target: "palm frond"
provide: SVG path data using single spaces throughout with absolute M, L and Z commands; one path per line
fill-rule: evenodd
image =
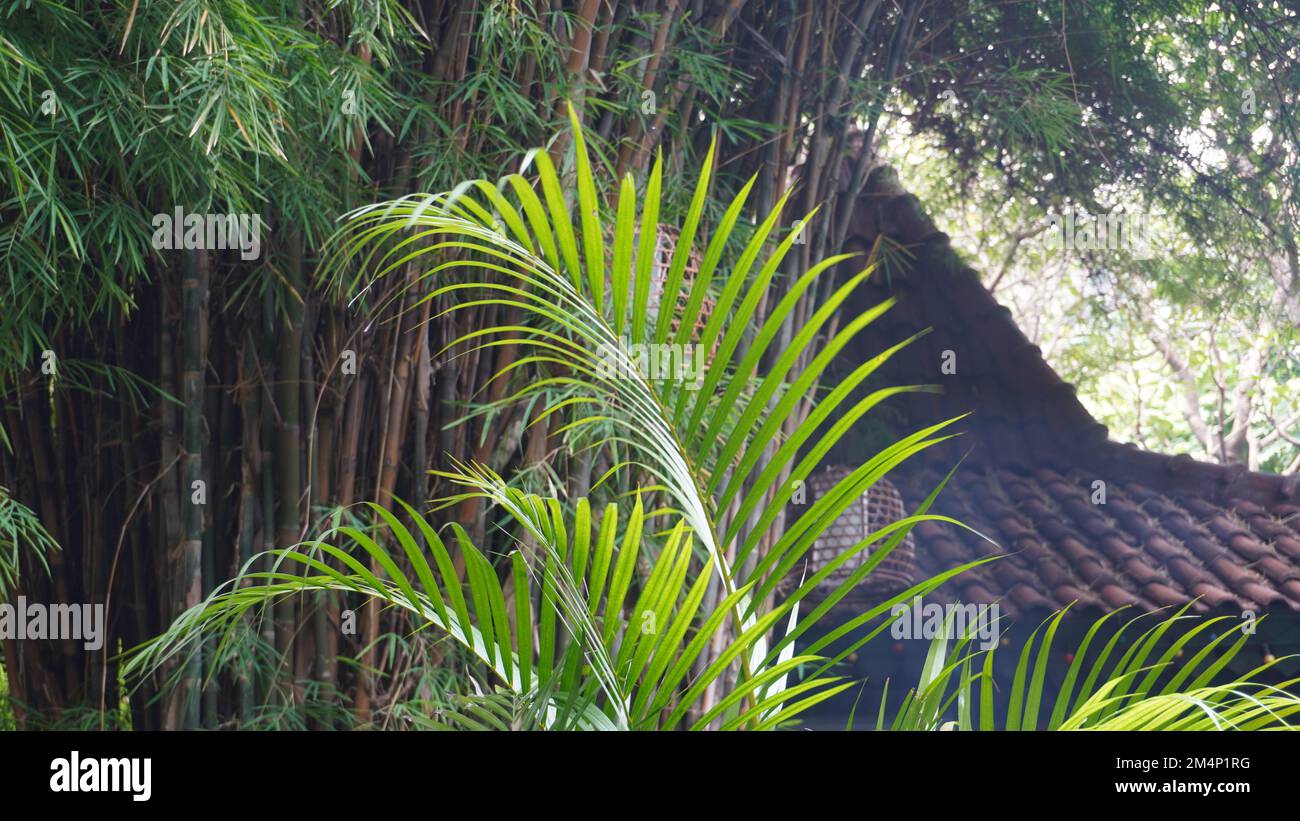
M 923 676 L 899 708 L 892 725 L 893 729 L 927 730 L 954 725 L 945 715 L 955 700 L 958 706 L 956 729 L 1038 730 L 1041 707 L 1051 707 L 1044 730 L 1166 730 L 1293 729 L 1287 717 L 1300 712 L 1300 697 L 1289 691 L 1300 680 L 1294 679 L 1271 685 L 1258 682 L 1259 676 L 1285 659 L 1274 659 L 1225 683 L 1212 683 L 1239 653 L 1248 638 L 1243 625 L 1226 616 L 1198 619 L 1187 615 L 1190 603 L 1171 615 L 1142 614 L 1120 625 L 1098 649 L 1095 641 L 1120 610 L 1097 618 L 1070 652 L 1072 657 L 1061 688 L 1051 693 L 1045 676 L 1056 633 L 1070 608 L 1055 613 L 1035 629 L 1020 649 L 1000 725 L 995 704 L 994 658 L 997 646 L 975 650 L 968 636 L 960 637 L 950 651 L 946 630 L 932 640 Z M 1114 650 L 1129 640 L 1135 626 L 1141 631 L 1117 660 L 1111 661 Z M 1183 649 L 1202 643 L 1200 651 L 1183 660 Z M 1214 629 L 1224 630 L 1206 642 L 1205 637 Z M 887 708 L 882 698 L 881 715 Z

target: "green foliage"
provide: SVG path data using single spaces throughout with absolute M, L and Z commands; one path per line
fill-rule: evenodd
M 853 685 L 832 674 L 837 664 L 884 628 L 875 628 L 832 657 L 819 652 L 917 594 L 933 589 L 968 565 L 923 582 L 837 627 L 798 652 L 795 643 L 878 564 L 918 520 L 949 520 L 926 513 L 934 494 L 912 515 L 873 534 L 806 578 L 799 566 L 817 536 L 873 481 L 907 457 L 945 437 L 936 425 L 886 447 L 821 498 L 767 546 L 761 541 L 777 510 L 852 421 L 893 390 L 870 396 L 815 438 L 828 413 L 891 352 L 865 364 L 828 393 L 810 416 L 783 436 L 791 401 L 811 388 L 829 358 L 888 304 L 851 320 L 824 347 L 813 349 L 817 330 L 860 276 L 833 293 L 782 350 L 771 347 L 789 305 L 829 264 L 815 265 L 755 331 L 748 315 L 794 238 L 788 236 L 756 274 L 751 270 L 776 219 L 769 217 L 754 233 L 735 267 L 723 273 L 717 263 L 733 220 L 721 219 L 706 247 L 700 271 L 673 315 L 648 311 L 651 227 L 657 225 L 658 168 L 649 179 L 638 228 L 632 181 L 623 182 L 612 232 L 606 228 L 581 130 L 574 125 L 576 197 L 569 201 L 547 154 L 535 153 L 536 186 L 520 175 L 466 184 L 447 194 L 409 198 L 358 212 L 339 259 L 360 255 L 379 276 L 435 253 L 427 274 L 442 283 L 428 298 L 467 296 L 446 312 L 481 303 L 518 309 L 522 322 L 476 329 L 448 347 L 518 345 L 526 352 L 508 370 L 545 366 L 551 375 L 521 377 L 508 401 L 534 401 L 569 430 L 592 432 L 584 446 L 622 454 L 603 479 L 626 472 L 645 492 L 603 505 L 525 493 L 482 467 L 467 465 L 439 475 L 466 491 L 442 500 L 439 510 L 482 496 L 507 515 L 501 526 L 518 547 L 498 566 L 453 522 L 441 530 L 411 507 L 369 506 L 383 526 L 373 530 L 341 525 L 320 539 L 276 552 L 273 570 L 247 574 L 187 613 L 131 660 L 132 671 L 148 671 L 195 649 L 201 636 L 231 633 L 249 611 L 281 597 L 318 590 L 346 591 L 402 608 L 463 646 L 484 676 L 481 685 L 426 721 L 460 728 L 769 729 Z M 1071 710 L 1072 685 L 1053 703 L 1050 726 L 1206 726 L 1271 723 L 1300 702 L 1271 692 L 1246 704 L 1233 690 L 1207 686 L 1239 644 L 1188 678 L 1209 654 L 1198 654 L 1158 693 L 1146 661 L 1172 620 L 1146 631 L 1104 678 L 1100 675 L 1115 638 L 1089 669 Z M 991 654 L 977 676 L 962 642 L 950 662 L 943 643 L 932 647 L 924 678 L 893 726 L 932 727 L 953 697 L 969 727 L 974 683 L 982 680 L 980 727 L 992 728 Z M 718 305 L 698 332 L 700 345 L 719 343 L 699 391 L 647 379 L 632 360 L 623 339 L 682 344 L 691 338 L 705 292 L 718 294 Z M 1045 668 L 1059 614 L 1033 656 L 1032 638 L 1019 658 L 1007 728 L 1037 727 Z M 677 293 L 705 199 L 712 165 L 707 160 L 666 276 L 666 294 Z M 877 542 L 881 545 L 808 614 L 799 604 L 835 570 Z M 1191 631 L 1155 662 L 1159 666 L 1203 627 Z M 788 578 L 795 591 L 777 602 L 771 594 Z M 1073 663 L 1071 682 L 1082 672 L 1087 640 Z M 747 187 L 725 212 L 736 216 Z M 464 563 L 463 578 L 454 561 L 453 543 Z M 662 500 L 648 513 L 644 500 L 657 495 Z M 756 472 L 760 452 L 771 460 Z
M 104 442 L 153 442 L 159 423 L 130 416 L 155 392 L 129 369 L 158 362 L 166 334 L 153 334 L 130 365 L 89 360 L 143 306 L 166 309 L 178 273 L 149 248 L 149 216 L 174 207 L 260 213 L 275 233 L 264 258 L 249 266 L 215 259 L 213 296 L 249 315 L 216 315 L 214 343 L 260 335 L 304 295 L 313 319 L 325 293 L 302 294 L 285 278 L 287 237 L 302 238 L 310 256 L 341 211 L 415 187 L 447 193 L 403 200 L 356 214 L 332 277 L 346 284 L 354 274 L 343 262 L 378 261 L 365 276 L 410 260 L 433 269 L 439 321 L 490 307 L 498 324 L 454 341 L 444 357 L 511 343 L 529 350 L 502 378 L 512 386 L 504 403 L 484 404 L 481 396 L 439 397 L 438 407 L 491 416 L 521 403 L 555 421 L 568 458 L 595 455 L 600 502 L 641 489 L 651 521 L 680 517 L 723 593 L 748 589 L 729 618 L 741 627 L 770 613 L 769 595 L 803 560 L 820 527 L 892 466 L 947 435 L 938 427 L 890 444 L 786 531 L 779 526 L 785 501 L 845 431 L 894 390 L 856 398 L 876 361 L 819 395 L 824 367 L 871 318 L 855 317 L 840 330 L 833 315 L 852 285 L 820 287 L 832 266 L 790 274 L 786 243 L 762 264 L 786 217 L 750 221 L 755 199 L 767 205 L 786 173 L 766 150 L 776 135 L 789 134 L 791 159 L 808 138 L 893 105 L 877 69 L 889 36 L 869 44 L 841 107 L 826 105 L 842 16 L 749 5 L 731 19 L 679 9 L 658 74 L 659 111 L 641 109 L 646 47 L 663 17 L 632 6 L 600 24 L 611 50 L 603 71 L 567 71 L 574 18 L 564 6 L 533 0 L 446 4 L 429 20 L 393 0 L 333 0 L 316 6 L 218 0 L 103 5 L 76 0 L 13 0 L 0 6 L 0 381 L 0 393 L 50 411 L 50 432 L 79 417 L 114 420 L 71 446 L 59 465 L 119 465 L 132 478 L 109 489 L 83 477 L 59 483 L 69 523 L 97 521 L 78 500 L 105 498 L 167 463 L 152 446 L 121 461 L 94 452 Z M 1274 8 L 1233 2 L 1210 14 L 1183 1 L 1080 3 L 928 3 L 897 85 L 909 100 L 899 114 L 940 139 L 965 173 L 995 171 L 1034 202 L 1094 201 L 1118 184 L 1186 205 L 1187 232 L 1226 249 L 1208 264 L 1169 273 L 1170 293 L 1195 294 L 1243 269 L 1259 291 L 1268 261 L 1246 253 L 1256 237 L 1294 237 L 1294 130 L 1285 130 L 1294 84 L 1294 43 L 1277 32 Z M 631 361 L 622 343 L 684 344 L 707 299 L 718 303 L 697 344 L 719 347 L 704 390 L 602 378 L 593 363 Z M 670 269 L 679 286 L 688 248 L 702 252 L 706 268 L 685 294 L 679 327 L 646 309 L 645 265 L 658 221 L 681 223 L 687 235 Z M 629 182 L 616 210 L 594 192 L 619 151 L 660 125 L 667 159 L 655 166 L 639 211 Z M 592 126 L 573 153 L 516 158 L 559 125 L 553 99 L 579 97 Z M 1234 164 L 1188 166 L 1179 138 L 1206 121 Z M 566 464 L 531 464 L 512 484 L 545 489 L 572 516 Z M 99 536 L 70 526 L 69 579 L 104 556 Z M 1272 130 L 1234 128 L 1240 82 L 1255 89 Z M 738 161 L 692 174 L 711 124 Z M 813 57 L 794 83 L 792 55 L 802 20 L 809 20 Z M 246 666 L 270 649 L 240 640 L 223 660 Z M 31 378 L 45 349 L 59 349 L 58 380 Z M 99 396 L 64 401 L 63 386 L 122 395 L 120 414 Z M 511 693 L 512 727 L 545 700 Z M 927 104 L 946 83 L 961 102 L 951 115 Z M 115 511 L 147 545 L 158 541 L 133 510 Z M 1278 353 L 1267 372 L 1275 384 L 1291 385 L 1295 376 Z M 830 294 L 804 324 L 798 303 L 817 291 Z M 229 526 L 204 545 L 225 566 Z M 305 327 L 308 351 L 331 356 L 333 345 Z M 790 421 L 806 396 L 819 397 L 803 425 Z M 765 162 L 776 170 L 754 188 L 745 175 Z M 1268 466 L 1287 463 L 1285 442 L 1273 441 Z M 380 297 L 366 291 L 355 304 L 365 314 Z M 1201 312 L 1233 296 L 1216 288 Z M 909 19 L 886 3 L 881 19 Z M 1005 42 L 1004 30 L 1024 31 L 1024 41 Z M 214 450 L 236 444 L 216 432 Z M 497 185 L 501 168 L 521 169 Z M 205 365 L 229 377 L 215 356 Z
M 18 585 L 22 559 L 25 554 L 33 561 L 38 563 L 48 571 L 47 554 L 60 548 L 32 511 L 20 502 L 10 496 L 7 489 L 0 487 L 0 603 L 9 600 Z
M 883 153 L 908 166 L 903 175 L 943 224 L 956 224 L 955 245 L 969 252 L 1020 324 L 1114 435 L 1148 448 L 1275 472 L 1300 470 L 1300 445 L 1293 431 L 1300 416 L 1300 383 L 1290 371 L 1300 345 L 1300 264 L 1294 239 L 1300 234 L 1300 159 L 1296 112 L 1300 15 L 1288 5 L 1235 0 L 1211 8 L 1175 1 L 974 4 L 941 35 L 940 53 L 956 56 L 917 72 L 904 83 L 905 100 Z M 1155 235 L 1151 254 L 1045 252 L 1047 215 L 1081 209 L 1095 215 L 1117 211 L 1148 215 Z M 1160 347 L 1172 349 L 1188 372 L 1173 368 Z M 989 45 L 1010 32 L 1011 48 Z
M 38 0 L 7 3 L 0 11 L 5 28 L 0 47 L 0 133 L 4 197 L 1 236 L 4 302 L 17 310 L 4 311 L 0 375 L 29 366 L 62 324 L 86 326 L 99 312 L 133 310 L 136 287 L 154 275 L 149 246 L 149 215 L 183 204 L 187 209 L 260 213 L 277 227 L 293 224 L 309 237 L 326 233 L 343 202 L 325 180 L 350 176 L 348 149 L 363 131 L 356 124 L 394 119 L 399 97 L 378 72 L 398 44 L 410 42 L 410 17 L 396 2 L 338 4 L 347 42 L 370 45 L 380 65 L 370 66 L 309 30 L 300 21 L 243 5 L 196 0 L 175 4 L 145 3 L 131 9 Z M 346 123 L 340 113 L 344 98 L 356 103 L 356 115 Z M 319 176 L 303 176 L 300 166 L 315 168 Z
M 427 273 L 442 283 L 427 299 L 467 295 L 446 313 L 482 303 L 519 310 L 522 322 L 474 329 L 451 348 L 517 345 L 526 352 L 497 378 L 542 365 L 551 375 L 523 377 L 505 402 L 537 401 L 541 418 L 561 418 L 559 432 L 578 431 L 577 446 L 620 454 L 598 486 L 617 473 L 659 497 L 652 534 L 643 501 L 605 504 L 596 530 L 591 502 L 579 498 L 567 514 L 559 499 L 524 494 L 477 465 L 440 475 L 502 508 L 521 549 L 510 556 L 507 587 L 493 564 L 457 524 L 451 524 L 466 572 L 462 580 L 436 528 L 408 507 L 415 534 L 392 511 L 372 504 L 383 533 L 338 526 L 332 533 L 361 548 L 381 575 L 326 538 L 277 552 L 276 570 L 246 575 L 256 584 L 232 587 L 189 611 L 131 662 L 135 671 L 153 670 L 182 652 L 194 652 L 196 636 L 238 629 L 247 610 L 276 597 L 313 590 L 351 590 L 403 608 L 448 634 L 490 671 L 491 682 L 527 699 L 534 689 L 554 688 L 547 726 L 677 727 L 693 708 L 692 726 L 770 727 L 850 685 L 826 673 L 852 649 L 831 659 L 815 655 L 832 637 L 795 656 L 794 643 L 880 562 L 919 520 L 952 521 L 926 512 L 933 496 L 913 515 L 880 530 L 801 582 L 778 604 L 772 596 L 783 580 L 796 574 L 817 536 L 876 480 L 911 455 L 947 438 L 940 423 L 887 446 L 820 498 L 770 545 L 762 543 L 778 511 L 853 422 L 900 388 L 880 389 L 848 406 L 853 390 L 905 342 L 864 363 L 829 392 L 802 423 L 785 430 L 793 405 L 813 388 L 834 355 L 890 304 L 849 320 L 823 347 L 814 347 L 820 331 L 867 271 L 848 280 L 811 314 L 783 348 L 779 332 L 803 294 L 844 255 L 821 262 L 799 279 L 753 330 L 756 308 L 796 236 L 787 236 L 764 262 L 759 261 L 781 207 L 753 232 L 734 267 L 724 271 L 718 263 L 751 186 L 734 198 L 709 237 L 694 281 L 684 289 L 685 264 L 699 229 L 712 171 L 710 150 L 665 278 L 664 294 L 683 294 L 678 310 L 648 311 L 661 176 L 658 164 L 651 174 L 638 219 L 632 180 L 623 180 L 614 224 L 605 226 L 582 130 L 574 122 L 576 201 L 569 203 L 548 154 L 534 153 L 537 189 L 522 175 L 464 184 L 449 194 L 408 198 L 357 212 L 337 261 L 340 267 L 359 254 L 380 277 L 413 260 L 435 255 Z M 627 340 L 687 345 L 708 292 L 719 296 L 695 343 L 715 352 L 697 386 L 672 378 L 658 385 L 633 362 Z M 870 557 L 802 618 L 798 605 L 836 569 L 868 549 Z M 864 613 L 840 631 L 851 631 L 907 596 L 931 589 L 963 568 L 956 568 Z M 702 700 L 713 683 L 725 683 L 722 699 L 705 712 Z M 817 670 L 795 686 L 786 679 L 800 665 Z M 299 575 L 279 569 L 287 561 L 312 571 Z M 702 656 L 717 635 L 722 651 Z M 657 627 L 649 633 L 638 630 L 648 616 Z
M 785 618 L 793 625 L 797 604 L 827 573 L 802 583 L 798 592 L 731 635 L 726 628 L 754 584 L 750 583 L 711 604 L 704 599 L 716 571 L 711 561 L 691 580 L 695 541 L 682 518 L 662 540 L 647 532 L 646 514 L 639 497 L 627 515 L 611 502 L 596 517 L 587 499 L 579 500 L 571 520 L 557 501 L 522 493 L 487 472 L 472 471 L 447 477 L 497 503 L 542 552 L 528 557 L 523 547 L 509 556 L 507 583 L 457 524 L 449 527 L 466 568 L 464 588 L 455 568 L 452 550 L 429 522 L 406 505 L 402 510 L 417 526 L 412 532 L 392 512 L 371 504 L 386 526 L 379 539 L 346 525 L 326 537 L 346 539 L 383 570 L 382 579 L 347 550 L 322 539 L 274 553 L 276 569 L 248 574 L 177 620 L 163 637 L 141 648 L 129 664 L 129 672 L 152 671 L 179 654 L 196 651 L 196 636 L 219 634 L 224 645 L 243 628 L 247 612 L 280 597 L 327 589 L 375 598 L 409 612 L 466 648 L 490 675 L 485 687 L 500 686 L 513 695 L 505 703 L 533 714 L 532 722 L 551 729 L 703 729 L 716 719 L 723 728 L 768 729 L 853 685 L 827 673 L 835 662 L 811 653 L 794 654 L 792 630 L 767 649 L 765 636 Z M 748 669 L 712 708 L 689 717 L 708 689 L 738 660 Z M 916 586 L 863 615 L 873 618 L 898 602 L 933 589 L 956 571 Z M 471 721 L 482 709 L 499 714 L 502 703 L 460 700 L 462 710 L 438 710 Z M 875 554 L 840 590 L 845 592 L 880 561 Z M 819 669 L 789 687 L 785 679 L 803 665 Z M 714 659 L 701 654 L 720 638 L 725 649 Z M 703 672 L 692 674 L 696 660 L 710 660 Z M 861 544 L 836 561 L 837 566 L 863 548 Z
M 15 731 L 17 727 L 13 710 L 8 679 L 3 665 L 0 665 L 0 732 Z
M 993 670 L 996 647 L 976 651 L 969 636 L 957 639 L 950 651 L 948 638 L 942 635 L 932 640 L 921 680 L 907 694 L 891 722 L 885 723 L 886 705 L 882 700 L 878 728 L 917 730 L 1084 730 L 1214 730 L 1295 729 L 1287 718 L 1300 712 L 1300 698 L 1288 691 L 1300 678 L 1269 685 L 1254 680 L 1284 659 L 1270 660 L 1233 681 L 1216 683 L 1249 638 L 1240 622 L 1226 616 L 1198 620 L 1186 615 L 1189 604 L 1171 616 L 1141 615 L 1120 624 L 1122 611 L 1110 612 L 1093 623 L 1077 646 L 1070 647 L 1069 666 L 1059 691 L 1050 691 L 1045 675 L 1052 656 L 1055 635 L 1069 609 L 1057 612 L 1034 631 L 1019 651 L 1005 715 L 999 720 L 995 706 Z M 957 720 L 945 720 L 955 702 Z

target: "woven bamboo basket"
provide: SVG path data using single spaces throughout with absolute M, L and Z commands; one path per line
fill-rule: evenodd
M 657 321 L 661 305 L 664 301 L 664 293 L 673 255 L 679 241 L 679 231 L 674 227 L 662 223 L 658 225 L 647 308 L 647 313 L 652 321 Z M 680 319 L 677 314 L 685 309 L 689 301 L 689 295 L 700 269 L 702 257 L 698 248 L 693 247 L 684 267 L 682 282 L 676 298 L 676 310 L 670 326 L 674 337 L 680 328 Z M 707 295 L 702 302 L 690 342 L 698 342 L 715 306 L 715 301 Z M 717 348 L 716 339 L 708 360 L 712 361 Z M 639 244 L 639 237 L 633 240 Z M 633 263 L 634 271 L 636 262 L 634 257 Z
M 860 498 L 852 503 L 817 539 L 809 552 L 808 575 L 818 572 L 837 557 L 883 527 L 906 517 L 904 502 L 896 487 L 884 478 L 877 480 Z M 897 593 L 914 584 L 916 551 L 913 537 L 910 532 L 850 593 L 846 600 L 881 599 Z M 818 585 L 818 595 L 826 595 L 864 563 L 875 552 L 883 548 L 889 539 L 885 537 L 869 546 L 841 565 Z M 847 467 L 832 466 L 822 469 L 808 478 L 807 491 L 811 499 L 820 498 L 853 471 Z

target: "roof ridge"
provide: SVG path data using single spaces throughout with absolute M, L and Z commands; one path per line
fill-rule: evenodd
M 1232 496 L 1270 503 L 1300 500 L 1300 476 L 1283 476 L 1197 460 L 1186 454 L 1166 454 L 1111 440 L 1107 427 L 1097 421 L 1078 398 L 1075 386 L 1061 377 L 1017 324 L 1010 311 L 985 287 L 978 272 L 959 257 L 948 234 L 938 228 L 917 197 L 903 187 L 894 168 L 883 164 L 872 171 L 854 207 L 845 250 L 869 251 L 882 234 L 905 248 L 912 259 L 900 276 L 882 269 L 868 278 L 867 298 L 877 302 L 886 294 L 898 296 L 898 303 L 883 324 L 889 333 L 910 335 L 920 328 L 934 328 L 924 344 L 910 346 L 910 369 L 930 373 L 944 389 L 943 399 L 917 399 L 933 422 L 972 410 L 971 426 L 980 430 L 982 458 L 993 463 L 1059 464 L 1081 466 L 1103 473 L 1119 468 L 1163 487 L 1194 489 L 1224 500 Z M 954 374 L 941 370 L 944 354 L 951 354 Z
M 1240 498 L 1269 503 L 1281 501 L 1300 502 L 1300 475 L 1284 475 L 1252 470 L 1240 464 L 1225 465 L 1198 459 L 1188 454 L 1170 454 L 1146 449 L 1134 444 L 1107 439 L 1087 462 L 1092 465 L 1114 468 L 1122 465 L 1134 478 L 1142 477 L 1166 487 L 1192 489 L 1203 492 L 1211 490 L 1215 499 Z

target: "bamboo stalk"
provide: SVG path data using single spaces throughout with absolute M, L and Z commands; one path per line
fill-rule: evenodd
M 304 279 L 302 237 L 295 231 L 287 238 L 285 272 L 289 288 L 283 318 L 277 323 L 276 374 L 276 404 L 279 417 L 276 434 L 275 467 L 277 486 L 276 545 L 284 549 L 299 542 L 301 524 L 302 474 L 301 370 L 302 360 Z M 287 687 L 292 688 L 293 661 L 291 655 L 298 601 L 285 598 L 277 603 L 275 610 L 275 645 L 282 662 Z
M 195 496 L 204 492 L 199 485 L 204 481 L 202 446 L 204 419 L 203 373 L 205 361 L 204 340 L 205 335 L 207 283 L 207 254 L 203 251 L 186 251 L 182 263 L 182 368 L 183 436 L 181 465 L 182 485 L 183 537 L 174 564 L 177 568 L 175 593 L 179 605 L 187 610 L 202 601 L 203 506 Z M 197 729 L 200 721 L 198 690 L 202 674 L 199 654 L 189 656 L 184 665 L 180 690 L 183 701 L 179 725 L 184 729 Z
M 258 500 L 257 478 L 262 470 L 263 456 L 259 441 L 260 405 L 260 392 L 255 381 L 256 367 L 256 351 L 251 338 L 246 334 L 241 346 L 237 382 L 237 389 L 241 421 L 241 458 L 237 571 L 245 568 L 253 557 Z M 237 697 L 240 720 L 244 723 L 251 721 L 258 696 L 256 681 L 248 667 L 237 670 Z

